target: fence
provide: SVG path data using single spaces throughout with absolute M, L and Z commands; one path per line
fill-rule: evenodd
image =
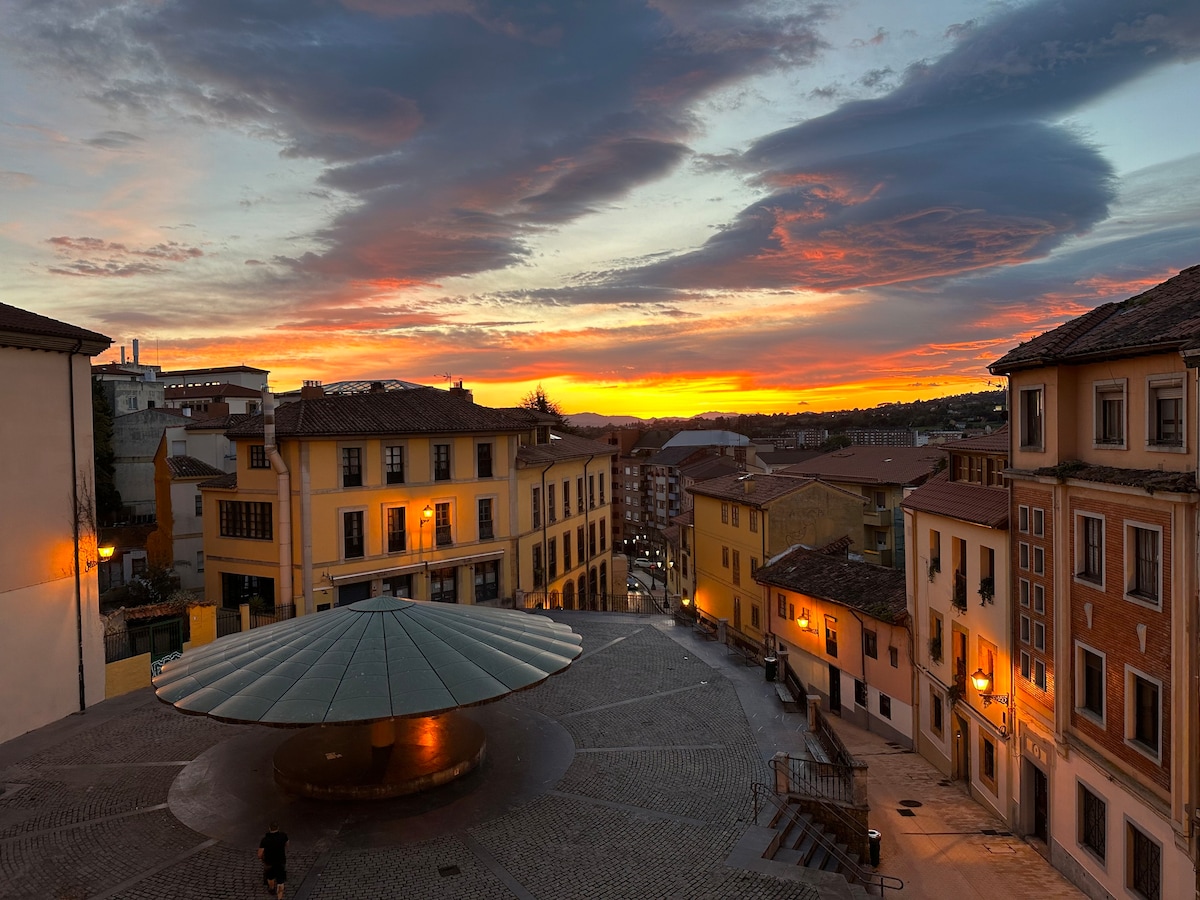
M 280 604 L 271 609 L 265 609 L 258 611 L 250 610 L 250 628 L 255 628 L 296 617 L 294 604 Z
M 629 592 L 565 596 L 556 591 L 544 592 L 525 592 L 517 596 L 516 607 L 527 609 L 572 610 L 631 613 L 644 615 L 669 614 L 678 604 L 678 599 L 652 595 L 644 592 Z
M 218 608 L 216 611 L 216 636 L 221 637 L 232 634 L 241 632 L 241 615 L 239 609 Z
M 105 635 L 105 649 L 106 663 L 111 663 L 149 653 L 151 660 L 157 660 L 173 652 L 181 652 L 184 643 L 190 638 L 187 625 L 188 620 L 178 618 L 134 627 Z

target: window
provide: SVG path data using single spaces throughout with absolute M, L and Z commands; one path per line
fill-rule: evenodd
M 1045 531 L 1044 526 L 1045 515 L 1044 514 L 1044 509 L 1034 507 L 1031 511 L 1032 534 L 1036 536 L 1044 536 Z
M 1018 531 L 1022 533 L 1028 533 L 1029 529 L 1029 507 L 1021 504 L 1018 508 Z
M 1106 802 L 1083 785 L 1079 784 L 1078 807 L 1078 842 L 1103 862 L 1106 854 Z
M 450 512 L 451 502 L 440 502 L 435 504 L 435 544 L 439 547 L 449 546 L 453 543 L 451 529 Z
M 1127 822 L 1128 854 L 1127 886 L 1146 900 L 1161 900 L 1161 846 L 1131 822 Z
M 979 767 L 980 781 L 995 794 L 997 790 L 996 779 L 996 749 L 994 740 L 980 731 L 980 747 L 981 753 Z
M 607 526 L 606 519 L 602 518 L 599 524 L 599 548 L 601 553 L 605 552 L 607 548 L 607 534 L 608 530 Z
M 721 561 L 722 567 L 729 568 L 729 548 L 726 546 L 722 546 L 721 553 Z
M 1033 683 L 1043 691 L 1047 690 L 1047 675 L 1045 663 L 1039 659 L 1035 659 L 1033 669 Z
M 732 552 L 732 580 L 735 585 L 740 585 L 741 581 L 740 562 L 740 551 L 735 548 Z
M 873 630 L 864 630 L 863 635 L 863 646 L 865 655 L 873 659 L 878 659 L 878 650 L 877 633 Z
M 826 654 L 832 657 L 837 657 L 837 621 L 835 617 L 831 616 L 825 616 L 825 634 Z
M 599 473 L 599 501 L 601 505 L 605 504 L 605 473 Z
M 787 614 L 787 605 L 786 596 L 783 594 L 777 594 L 777 615 L 782 620 L 789 618 Z
M 576 544 L 578 561 L 582 564 L 586 558 L 586 554 L 585 535 L 583 526 L 579 526 L 576 531 L 577 539 Z
M 571 539 L 571 535 L 570 531 L 565 531 L 563 535 L 562 545 L 563 549 L 563 561 L 564 573 L 569 571 L 572 567 Z
M 344 447 L 341 452 L 342 460 L 342 487 L 348 487 L 362 486 L 362 447 Z
M 430 600 L 436 602 L 457 603 L 457 568 L 453 566 L 430 570 Z
M 387 549 L 388 553 L 404 552 L 406 548 L 406 511 L 404 507 L 387 508 L 387 519 L 386 523 L 387 533 Z
M 1021 541 L 1018 545 L 1018 566 L 1023 570 L 1028 570 L 1030 566 L 1030 544 Z
M 593 522 L 588 524 L 588 552 L 589 558 L 595 556 L 597 551 L 596 530 L 596 524 Z
M 1040 387 L 1022 388 L 1019 393 L 1019 402 L 1020 448 L 1024 450 L 1041 451 L 1043 447 L 1043 389 Z
M 1033 624 L 1033 644 L 1034 648 L 1040 651 L 1045 651 L 1046 647 L 1045 642 L 1045 623 L 1036 620 Z
M 1159 756 L 1161 744 L 1161 686 L 1159 681 L 1127 666 L 1126 675 L 1126 738 L 1140 749 L 1155 757 Z
M 203 495 L 198 491 L 194 498 L 194 511 L 196 517 L 203 517 Z
M 720 507 L 721 517 L 721 524 L 729 524 L 729 503 L 722 503 Z
M 930 694 L 931 703 L 930 706 L 930 728 L 933 733 L 940 737 L 944 736 L 944 705 L 942 695 L 934 690 L 931 685 Z
M 1019 590 L 1019 601 L 1022 607 L 1030 607 L 1030 582 L 1026 579 L 1020 579 L 1018 584 Z
M 548 579 L 553 580 L 558 577 L 558 564 L 557 539 L 552 537 L 548 541 Z
M 930 530 L 929 534 L 930 550 L 930 561 L 929 565 L 931 578 L 934 573 L 940 572 L 941 566 L 941 536 L 940 531 L 934 530 Z
M 563 503 L 563 518 L 569 518 L 571 514 L 570 489 L 570 481 L 565 479 L 562 481 Z
M 930 611 L 930 637 L 929 650 L 931 661 L 942 662 L 944 651 L 944 623 L 943 618 L 939 613 Z
M 343 554 L 345 559 L 362 558 L 365 554 L 365 545 L 363 523 L 365 514 L 360 510 L 343 512 Z
M 758 511 L 754 509 L 749 509 L 749 530 L 753 533 L 758 533 Z
M 537 529 L 541 527 L 541 491 L 540 487 L 534 486 L 531 490 L 531 520 L 533 529 Z
M 478 540 L 489 540 L 494 539 L 493 498 L 481 498 L 477 501 L 478 517 Z
M 451 479 L 451 461 L 450 454 L 451 448 L 449 444 L 439 444 L 433 444 L 433 477 L 435 481 L 447 481 Z
M 205 556 L 203 551 L 196 551 L 196 569 L 197 573 L 203 573 L 205 570 Z
M 891 667 L 898 668 L 898 648 L 894 646 L 889 646 L 889 663 Z
M 493 477 L 493 445 L 489 442 L 484 443 L 480 443 L 476 445 L 477 467 L 477 478 L 489 478 Z
M 751 608 L 751 627 L 757 630 L 760 628 L 761 621 L 760 604 L 756 603 L 752 603 Z
M 1150 416 L 1148 428 L 1148 443 L 1151 448 L 1182 448 L 1184 429 L 1184 406 L 1183 383 L 1181 379 L 1176 377 L 1152 378 L 1149 383 L 1148 411 Z
M 273 536 L 272 523 L 272 505 L 266 502 L 227 501 L 222 500 L 218 502 L 219 520 L 219 532 L 222 537 L 227 537 L 271 540 Z
M 594 508 L 596 504 L 595 481 L 595 476 L 590 474 L 588 476 L 588 504 L 589 508 Z
M 540 543 L 532 546 L 532 570 L 534 583 L 534 587 L 540 589 L 544 589 L 546 585 L 545 571 L 543 563 L 543 549 Z
M 404 472 L 403 449 L 400 445 L 384 446 L 385 484 L 399 484 L 404 483 Z
M 1097 446 L 1102 447 L 1120 448 L 1125 446 L 1125 381 L 1111 381 L 1095 383 L 1095 397 L 1094 420 L 1095 428 L 1094 439 Z
M 731 523 L 734 528 L 740 527 L 740 505 L 734 504 L 731 509 Z
M 1031 679 L 1031 657 L 1029 653 L 1025 651 L 1021 651 L 1019 660 L 1020 672 L 1021 676 L 1027 680 Z
M 1126 524 L 1126 566 L 1127 596 L 1157 606 L 1160 600 L 1160 555 L 1159 548 L 1161 533 L 1158 528 Z
M 891 700 L 889 696 L 881 693 L 879 696 L 879 712 L 882 717 L 887 719 L 891 719 Z
M 1046 610 L 1045 599 L 1045 589 L 1043 585 L 1036 583 L 1033 587 L 1033 607 L 1035 612 L 1041 614 L 1045 614 Z
M 1101 517 L 1080 514 L 1076 520 L 1076 578 L 1102 585 L 1103 577 L 1104 521 Z
M 1104 706 L 1105 694 L 1105 660 L 1103 655 L 1083 645 L 1076 645 L 1076 665 L 1075 704 L 1078 710 L 1091 715 L 1103 724 L 1105 712 Z
M 584 481 L 583 477 L 578 477 L 576 481 L 577 512 L 581 514 L 585 511 Z
M 1039 546 L 1033 546 L 1033 562 L 1032 569 L 1035 574 L 1041 575 L 1045 573 L 1045 551 L 1043 547 Z
M 1019 618 L 1019 633 L 1021 643 L 1029 644 L 1031 641 L 1031 621 L 1028 615 L 1021 615 Z
M 254 469 L 266 469 L 270 468 L 270 462 L 264 445 L 249 445 L 249 468 Z
M 759 562 L 757 557 L 752 556 L 750 560 L 750 574 L 752 578 L 757 571 L 759 567 Z
M 499 561 L 492 560 L 475 564 L 475 598 L 477 603 L 499 598 Z
M 547 522 L 552 524 L 556 522 L 557 518 L 557 507 L 555 493 L 555 486 L 552 482 L 546 485 L 546 502 Z
M 855 703 L 858 707 L 865 708 L 868 706 L 868 689 L 866 683 L 855 678 L 854 685 L 854 691 Z

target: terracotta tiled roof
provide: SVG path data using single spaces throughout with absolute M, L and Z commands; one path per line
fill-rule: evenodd
M 219 477 L 225 474 L 222 470 L 191 456 L 182 455 L 167 457 L 166 461 L 168 469 L 172 478 L 208 478 Z
M 801 548 L 791 551 L 772 563 L 757 570 L 754 576 L 757 583 L 783 588 L 857 609 L 878 620 L 894 624 L 903 624 L 907 619 L 905 575 L 902 571 L 849 560 Z
M 410 390 L 330 396 L 297 400 L 278 407 L 275 415 L 277 436 L 281 438 L 392 434 L 443 434 L 467 432 L 521 432 L 529 429 L 529 424 L 505 412 L 477 405 L 464 398 L 436 388 L 415 388 Z M 263 436 L 263 417 L 256 414 L 230 426 L 226 433 L 231 439 Z
M 673 521 L 676 526 L 690 526 L 694 524 L 694 510 L 690 509 L 673 517 Z
M 969 483 L 950 481 L 948 472 L 941 472 L 908 495 L 901 503 L 901 507 L 943 516 L 998 529 L 1007 529 L 1009 516 L 1009 493 L 1005 488 L 989 487 Z
M 1145 470 L 1083 464 L 1079 461 L 1068 461 L 1056 466 L 1039 468 L 1032 472 L 1037 476 L 1079 480 L 1141 488 L 1149 493 L 1164 491 L 1183 493 L 1197 493 L 1198 489 L 1195 471 L 1164 471 L 1156 469 Z
M 729 474 L 697 483 L 688 489 L 695 495 L 702 495 L 724 500 L 729 500 L 760 508 L 777 499 L 816 483 L 817 479 L 778 474 Z M 862 496 L 843 491 L 861 501 L 866 501 Z M 842 490 L 836 486 L 825 484 L 829 490 Z
M 533 465 L 566 459 L 583 458 L 591 456 L 608 458 L 616 455 L 618 448 L 608 444 L 569 434 L 559 434 L 552 432 L 552 440 L 546 444 L 533 444 L 520 447 L 517 453 L 518 464 Z
M 1009 427 L 1007 424 L 991 433 L 949 442 L 939 445 L 941 449 L 949 451 L 956 451 L 960 450 L 993 453 L 1007 453 L 1010 447 L 1010 434 Z
M 774 466 L 782 466 L 798 464 L 817 457 L 823 455 L 822 451 L 811 449 L 791 449 L 787 450 L 778 450 L 762 451 L 757 454 L 759 461 Z
M 0 302 L 0 345 L 43 348 L 65 352 L 80 352 L 92 355 L 102 352 L 111 345 L 112 340 L 107 336 L 53 319 Z
M 199 487 L 206 488 L 231 489 L 237 489 L 237 472 L 225 474 L 200 483 Z
M 698 482 L 729 474 L 737 469 L 737 462 L 731 458 L 726 456 L 719 456 L 705 458 L 680 466 L 680 473 L 684 476 Z
M 844 481 L 871 484 L 918 485 L 931 476 L 945 457 L 938 447 L 897 447 L 864 445 L 847 447 L 782 470 L 783 474 L 816 477 L 829 481 Z
M 255 414 L 236 414 L 220 415 L 207 418 L 192 416 L 193 420 L 186 426 L 186 430 L 227 430 L 231 427 L 256 418 Z
M 690 458 L 704 453 L 706 448 L 693 445 L 683 445 L 674 447 L 665 448 L 654 453 L 645 459 L 642 464 L 653 466 L 678 466 Z
M 994 373 L 1001 374 L 1021 369 L 1147 353 L 1175 351 L 1187 353 L 1200 350 L 1200 266 L 1193 266 L 1147 291 L 1118 303 L 1104 304 L 1011 350 L 988 368 Z

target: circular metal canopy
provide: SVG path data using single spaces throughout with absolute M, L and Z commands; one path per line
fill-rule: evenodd
M 187 651 L 181 659 L 167 663 L 154 681 L 157 697 L 185 712 L 208 715 L 221 721 L 295 726 L 325 723 L 359 723 L 394 717 L 427 716 L 496 699 L 535 684 L 566 668 L 581 651 L 581 636 L 543 616 L 512 610 L 377 597 L 346 606 L 273 624 Z

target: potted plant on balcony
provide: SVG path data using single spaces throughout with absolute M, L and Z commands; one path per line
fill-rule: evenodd
M 929 561 L 928 568 L 928 579 L 930 583 L 933 583 L 938 572 L 940 572 L 940 558 L 936 557 L 932 557 Z
M 994 595 L 995 589 L 993 576 L 985 576 L 980 579 L 979 594 L 981 597 L 981 605 L 986 605 L 994 602 Z
M 932 637 L 929 641 L 929 653 L 932 660 L 939 662 L 942 660 L 942 639 L 939 637 Z

